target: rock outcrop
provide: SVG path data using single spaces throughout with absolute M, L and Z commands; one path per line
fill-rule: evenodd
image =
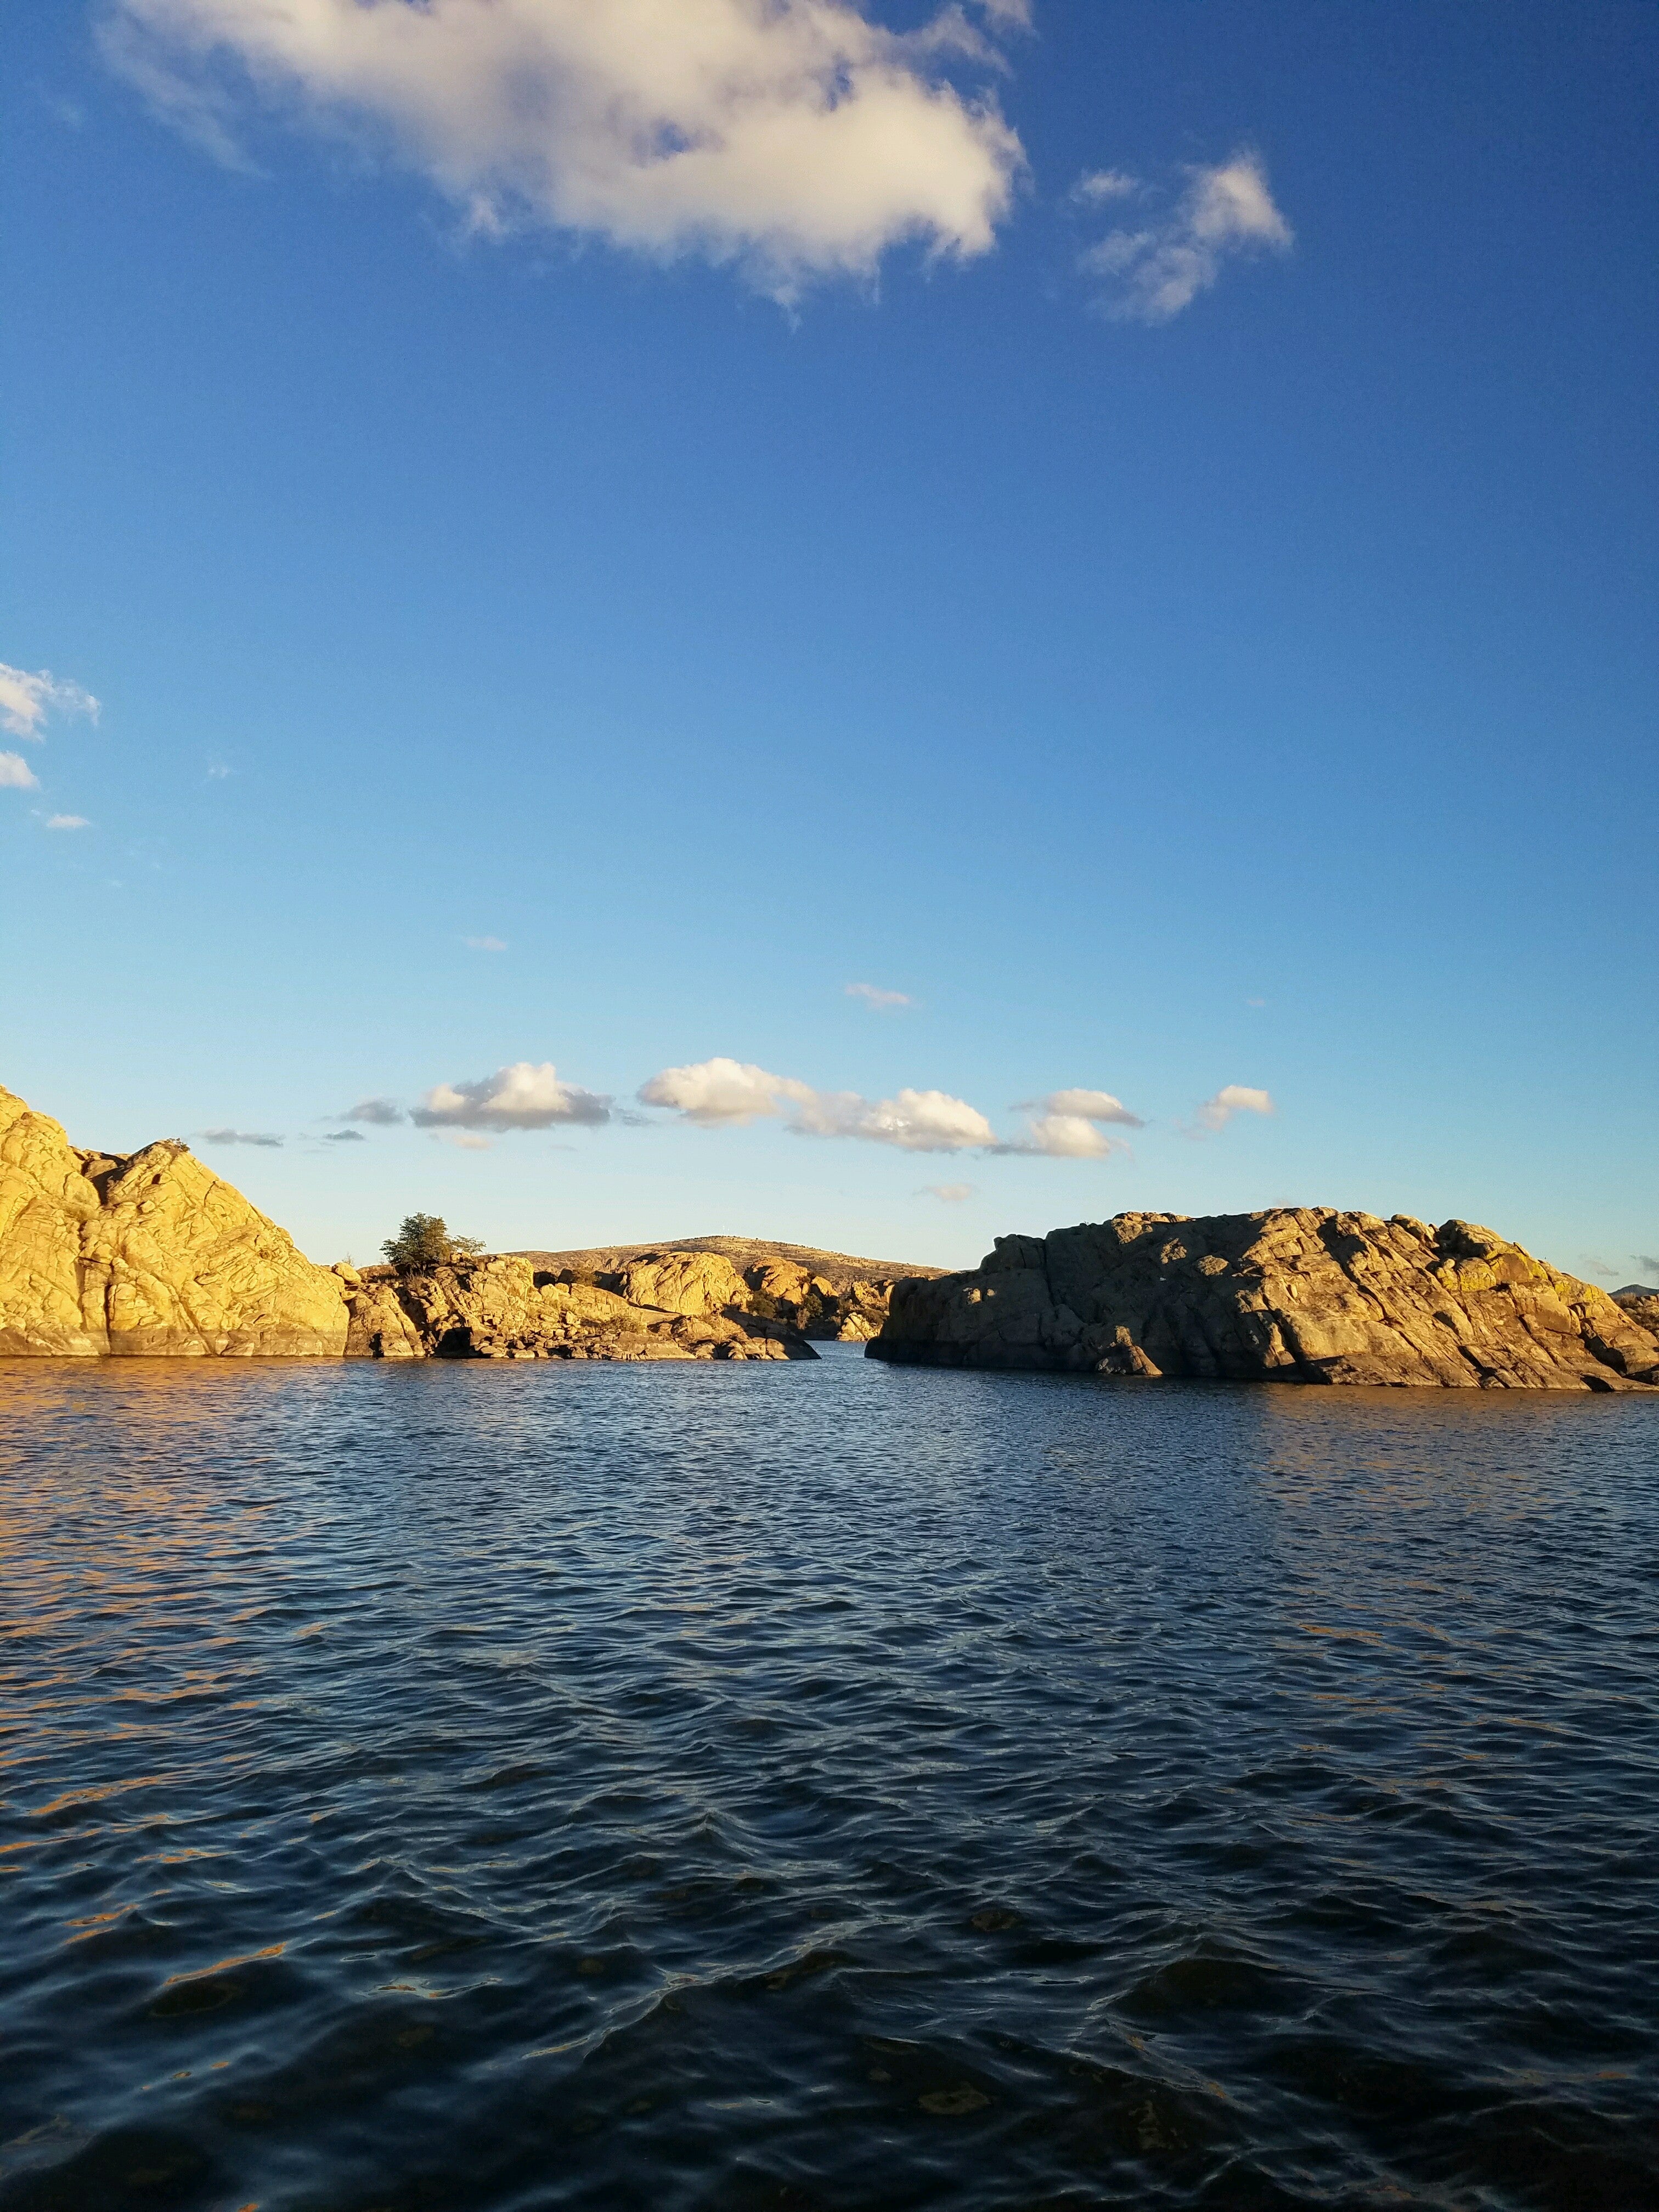
M 560 1253 L 525 1253 L 518 1255 L 563 1280 L 593 1283 L 638 1301 L 678 1307 L 675 1283 L 687 1282 L 696 1311 L 718 1283 L 718 1303 L 726 1310 L 781 1322 L 811 1340 L 866 1341 L 878 1332 L 886 1318 L 893 1283 L 909 1275 L 938 1276 L 940 1269 L 859 1259 L 827 1250 L 733 1237 L 708 1237 L 661 1246 L 607 1247 Z M 715 1263 L 705 1274 L 690 1263 L 701 1258 Z
M 377 1358 L 595 1358 L 610 1360 L 784 1359 L 817 1357 L 796 1330 L 746 1312 L 737 1300 L 744 1285 L 726 1261 L 665 1252 L 633 1270 L 627 1292 L 586 1281 L 563 1279 L 515 1255 L 471 1259 L 410 1274 L 384 1267 L 337 1270 L 350 1306 L 348 1355 Z
M 1285 1208 L 1255 1213 L 1200 1218 L 1133 1213 L 1035 1237 L 1001 1237 L 978 1271 L 896 1285 L 885 1328 L 867 1346 L 869 1355 L 897 1364 L 1091 1371 L 1106 1375 L 1359 1384 L 1632 1390 L 1659 1385 L 1659 1336 L 1604 1291 L 1555 1270 L 1490 1231 L 1457 1220 L 1435 1229 L 1408 1217 Z
M 73 1148 L 60 1125 L 0 1090 L 0 1354 L 338 1356 L 345 1348 L 349 1315 L 337 1277 L 306 1259 L 286 1233 L 197 1160 L 180 1140 L 163 1140 L 124 1158 Z
M 0 1089 L 0 1356 L 209 1356 L 774 1360 L 816 1357 L 787 1316 L 750 1311 L 747 1285 L 724 1257 L 672 1252 L 653 1254 L 611 1285 L 559 1278 L 517 1257 L 468 1259 L 420 1273 L 314 1266 L 283 1231 L 173 1139 L 124 1157 L 73 1148 L 60 1125 Z

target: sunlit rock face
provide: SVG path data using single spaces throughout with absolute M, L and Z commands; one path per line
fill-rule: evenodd
M 60 1125 L 0 1090 L 0 1353 L 49 1356 L 338 1356 L 345 1348 L 348 1316 L 343 1288 L 337 1275 L 308 1261 L 285 1232 L 200 1163 L 179 1140 L 163 1140 L 123 1158 L 71 1147 Z
M 349 1355 L 382 1358 L 597 1358 L 609 1360 L 783 1359 L 816 1357 L 795 1329 L 750 1313 L 740 1304 L 744 1286 L 725 1260 L 672 1252 L 657 1255 L 605 1284 L 538 1270 L 525 1258 L 511 1255 L 468 1259 L 427 1270 L 398 1273 L 389 1268 L 340 1271 L 350 1304 Z
M 100 1310 L 87 1316 L 82 1303 L 82 1240 L 83 1227 L 100 1209 L 100 1192 L 82 1172 L 82 1157 L 70 1147 L 61 1125 L 33 1111 L 15 1095 L 0 1089 L 0 1354 L 89 1355 L 107 1351 L 107 1334 Z
M 1603 1291 L 1555 1270 L 1492 1231 L 1456 1219 L 1435 1229 L 1418 1220 L 1313 1208 L 1280 1208 L 1256 1213 L 1197 1218 L 1133 1213 L 1035 1237 L 1005 1237 L 975 1272 L 896 1285 L 886 1324 L 868 1351 L 895 1364 L 1064 1370 L 1129 1376 L 1446 1387 L 1640 1389 L 1659 1384 L 1659 1336 Z

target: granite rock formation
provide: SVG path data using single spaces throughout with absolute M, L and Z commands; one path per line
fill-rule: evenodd
M 122 1157 L 71 1147 L 61 1126 L 0 1089 L 0 1356 L 210 1356 L 662 1359 L 787 1359 L 816 1356 L 787 1320 L 749 1311 L 748 1287 L 724 1257 L 659 1253 L 611 1286 L 559 1279 L 520 1258 L 473 1258 L 420 1273 L 314 1266 L 279 1228 L 173 1139 Z
M 1637 1325 L 1659 1336 L 1659 1290 L 1639 1285 L 1631 1285 L 1612 1293 L 1615 1303 Z
M 518 1255 L 563 1280 L 592 1283 L 646 1303 L 678 1304 L 671 1283 L 685 1280 L 695 1300 L 704 1295 L 698 1285 L 719 1285 L 719 1303 L 727 1310 L 781 1322 L 811 1340 L 866 1341 L 878 1332 L 886 1318 L 893 1282 L 908 1275 L 937 1276 L 944 1270 L 860 1259 L 816 1249 L 734 1237 L 708 1237 L 659 1246 L 621 1246 L 561 1253 L 526 1253 Z M 701 1256 L 720 1263 L 703 1276 L 690 1264 Z
M 1199 1218 L 1133 1213 L 1035 1237 L 1001 1237 L 977 1271 L 896 1285 L 887 1323 L 867 1352 L 895 1364 L 1091 1371 L 1108 1375 L 1360 1384 L 1629 1390 L 1659 1385 L 1659 1337 L 1604 1291 L 1555 1270 L 1490 1231 L 1454 1219 L 1437 1230 L 1410 1218 L 1284 1207 L 1258 1213 Z
M 72 1148 L 60 1125 L 0 1090 L 0 1354 L 329 1356 L 345 1350 L 348 1316 L 340 1282 L 301 1254 L 288 1235 L 196 1159 L 179 1140 L 161 1140 L 125 1157 Z
M 702 1255 L 665 1253 L 634 1270 L 626 1292 L 588 1281 L 562 1279 L 515 1255 L 461 1260 L 431 1270 L 400 1273 L 389 1267 L 337 1269 L 350 1308 L 348 1355 L 377 1358 L 595 1358 L 610 1360 L 758 1359 L 811 1358 L 816 1356 L 795 1330 L 747 1313 L 738 1301 L 744 1285 L 724 1261 L 712 1264 Z

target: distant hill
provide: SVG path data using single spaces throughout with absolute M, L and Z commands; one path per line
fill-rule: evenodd
M 1634 1298 L 1659 1298 L 1659 1287 L 1632 1283 L 1621 1287 L 1612 1294 L 1616 1299 Z
M 786 1243 L 725 1236 L 706 1236 L 567 1251 L 522 1251 L 509 1255 L 526 1259 L 538 1269 L 593 1273 L 612 1273 L 643 1255 L 667 1251 L 712 1254 L 726 1256 L 738 1269 L 780 1261 L 793 1263 L 824 1278 L 838 1293 L 857 1281 L 905 1277 L 937 1278 L 950 1271 L 935 1266 L 861 1257 Z

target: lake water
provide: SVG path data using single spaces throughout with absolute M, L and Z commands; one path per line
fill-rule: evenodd
M 1217 2207 L 1652 2207 L 1659 2193 L 1659 1399 L 1283 1389 L 893 1370 L 836 1346 L 816 1366 L 0 1363 L 0 2204 L 8 2212 L 531 2212 L 531 2208 Z

